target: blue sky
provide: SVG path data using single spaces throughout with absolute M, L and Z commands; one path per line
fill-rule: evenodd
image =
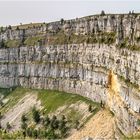
M 74 0 L 60 0 L 45 0 L 41 1 L 37 0 L 23 0 L 25 1 L 20 0 L 16 1 L 10 0 L 0 0 L 0 26 L 13 25 L 19 24 L 21 23 L 42 22 L 49 22 L 54 21 L 62 19 L 60 18 L 68 19 L 85 16 L 97 14 L 101 12 L 101 10 L 105 10 L 106 13 L 128 13 L 128 11 L 133 10 L 140 13 L 140 0 Z

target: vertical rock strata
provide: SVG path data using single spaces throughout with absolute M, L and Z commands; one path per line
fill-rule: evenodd
M 30 88 L 53 89 L 80 94 L 98 102 L 102 101 L 106 103 L 114 114 L 116 118 L 116 122 L 121 131 L 125 134 L 128 135 L 138 131 L 139 127 L 140 109 L 140 56 L 139 48 L 140 28 L 140 16 L 136 14 L 131 15 L 117 15 L 95 16 L 86 17 L 78 19 L 66 21 L 63 23 L 59 22 L 49 23 L 38 28 L 22 30 L 14 30 L 8 29 L 0 33 L 0 41 L 4 40 L 23 39 L 24 36 L 34 36 L 40 32 L 48 35 L 46 32 L 54 33 L 61 29 L 67 34 L 75 33 L 73 34 L 84 35 L 94 33 L 94 37 L 100 32 L 109 33 L 116 32 L 115 42 L 108 44 L 100 42 L 92 43 L 70 44 L 60 45 L 48 45 L 24 46 L 9 48 L 0 48 L 0 86 L 8 88 L 8 87 L 19 86 Z M 126 40 L 129 47 L 118 47 L 118 45 L 122 45 Z M 137 50 L 132 50 L 132 46 L 137 46 Z

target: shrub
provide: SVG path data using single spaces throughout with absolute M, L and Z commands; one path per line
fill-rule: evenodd
M 61 121 L 60 119 L 59 128 L 61 130 L 66 127 L 66 123 L 67 123 L 65 116 L 63 114 Z
M 52 129 L 51 128 L 48 132 L 47 138 L 50 139 L 57 139 L 59 137 L 54 133 L 56 132 Z
M 0 43 L 0 47 L 3 48 L 7 47 L 6 46 L 5 41 L 2 39 Z
M 23 122 L 26 122 L 27 120 L 26 116 L 25 115 L 24 113 L 21 118 L 22 123 Z
M 38 110 L 36 110 L 35 106 L 32 110 L 33 118 L 36 123 L 39 123 L 40 119 L 40 115 Z
M 119 46 L 121 48 L 126 48 L 127 47 L 126 42 L 122 42 Z
M 75 122 L 75 128 L 78 129 L 79 129 L 80 122 L 77 120 Z
M 39 137 L 38 136 L 38 131 L 36 129 L 32 131 L 32 136 L 35 138 Z
M 114 43 L 115 43 L 116 37 L 116 33 L 114 32 L 105 32 L 104 34 L 103 32 L 104 39 L 105 37 L 104 43 L 110 45 Z
M 32 137 L 32 135 L 33 129 L 31 128 L 27 128 L 26 131 L 27 136 Z
M 61 132 L 61 136 L 59 137 L 64 138 L 67 134 L 67 129 L 68 131 L 67 127 L 63 127 L 60 132 Z
M 21 127 L 23 130 L 26 130 L 27 126 L 27 123 L 26 122 L 22 122 Z
M 4 32 L 4 28 L 2 27 L 0 27 L 0 31 L 1 33 Z
M 53 115 L 50 125 L 52 129 L 57 129 L 59 126 L 59 121 L 58 121 L 56 116 L 54 115 Z
M 6 129 L 10 129 L 11 127 L 10 123 L 8 122 L 7 121 L 6 128 Z
M 44 126 L 47 128 L 50 123 L 50 118 L 47 116 L 46 115 L 44 122 Z
M 92 112 L 92 108 L 91 103 L 88 108 L 88 111 L 91 112 Z

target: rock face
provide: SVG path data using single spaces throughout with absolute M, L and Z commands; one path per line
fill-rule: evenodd
M 63 31 L 67 34 L 71 35 L 73 33 L 77 35 L 87 35 L 91 34 L 95 36 L 100 35 L 101 38 L 102 33 L 111 32 L 116 33 L 116 44 L 123 42 L 127 42 L 130 46 L 136 44 L 140 45 L 140 14 L 133 13 L 131 14 L 118 15 L 111 14 L 113 15 L 106 15 L 102 16 L 100 15 L 88 16 L 86 17 L 69 20 L 63 20 L 55 22 L 49 23 L 43 23 L 37 26 L 31 25 L 33 26 L 14 28 L 8 27 L 4 29 L 1 29 L 0 34 L 0 41 L 4 40 L 8 40 L 19 39 L 21 40 L 27 37 L 28 37 L 45 34 L 46 36 L 52 34 L 54 34 L 62 30 Z
M 139 130 L 140 106 L 140 55 L 139 51 L 133 51 L 129 49 L 116 47 L 116 44 L 122 43 L 128 36 L 129 38 L 127 43 L 130 45 L 138 45 L 139 44 L 138 40 L 140 35 L 140 16 L 134 14 L 132 15 L 118 15 L 96 16 L 87 17 L 79 19 L 62 22 L 56 22 L 45 25 L 37 29 L 28 29 L 23 32 L 25 36 L 34 36 L 40 31 L 45 32 L 49 30 L 52 33 L 56 32 L 61 29 L 66 33 L 69 34 L 73 32 L 76 34 L 89 34 L 94 31 L 95 35 L 100 32 L 114 32 L 117 34 L 115 43 L 109 45 L 99 42 L 92 44 L 83 43 L 81 44 L 49 45 L 27 46 L 23 46 L 12 48 L 0 48 L 0 87 L 6 87 L 21 86 L 31 88 L 53 89 L 80 94 L 98 102 L 105 102 L 115 116 L 118 127 L 124 134 L 129 135 Z M 1 33 L 0 38 L 2 40 L 13 39 L 13 34 L 16 30 L 7 29 L 5 32 Z M 23 33 L 17 33 L 14 37 L 22 39 Z

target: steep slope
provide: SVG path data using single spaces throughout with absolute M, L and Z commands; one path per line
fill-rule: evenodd
M 2 118 L 1 123 L 2 128 L 5 128 L 6 130 L 6 126 L 8 122 L 12 127 L 11 131 L 12 129 L 12 131 L 19 130 L 21 126 L 21 119 L 22 115 L 28 113 L 32 107 L 33 108 L 35 105 L 38 109 L 40 107 L 40 103 L 41 102 L 37 101 L 37 95 L 33 94 L 34 93 L 30 93 L 28 94 L 21 99 L 20 100 L 16 105 L 11 108 L 8 112 L 4 114 L 4 118 Z
M 69 140 L 79 140 L 90 137 L 90 138 L 97 139 L 114 139 L 115 137 L 115 125 L 114 118 L 110 112 L 106 110 L 102 110 L 100 111 L 88 121 L 86 125 L 82 128 L 81 129 L 81 130 L 75 132 L 72 136 L 67 139 Z
M 56 91 L 46 90 L 36 90 L 28 89 L 24 90 L 23 88 L 18 88 L 7 95 L 3 100 L 2 99 L 3 104 L 0 108 L 0 127 L 1 125 L 0 132 L 0 138 L 3 139 L 22 139 L 25 137 L 23 133 L 24 131 L 26 134 L 26 138 L 38 138 L 42 139 L 46 138 L 55 139 L 65 138 L 69 136 L 76 128 L 80 128 L 82 126 L 94 115 L 100 110 L 100 105 L 88 99 L 78 95 Z M 33 111 L 34 108 L 38 110 L 40 118 L 39 122 L 36 122 L 34 118 Z M 21 97 L 19 96 L 16 101 L 12 100 L 11 99 L 15 97 L 16 99 L 16 93 L 17 91 L 23 93 Z M 9 102 L 4 103 L 3 101 L 7 99 L 11 102 Z M 28 133 L 31 129 L 33 136 Z M 37 132 L 38 136 L 33 134 Z M 90 105 L 91 109 L 89 111 L 89 107 Z M 24 118 L 23 120 L 23 116 L 25 116 Z M 46 121 L 47 119 L 47 123 L 46 125 Z

